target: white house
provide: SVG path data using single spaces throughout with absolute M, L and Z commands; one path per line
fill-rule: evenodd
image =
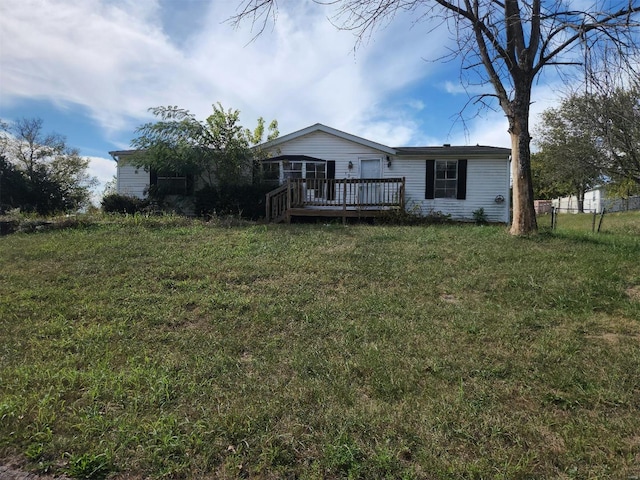
M 400 205 L 410 211 L 424 215 L 439 213 L 447 215 L 456 220 L 472 220 L 475 212 L 482 208 L 488 221 L 506 223 L 510 222 L 510 149 L 484 146 L 390 147 L 318 123 L 261 145 L 260 149 L 268 154 L 268 159 L 262 162 L 263 180 L 272 182 L 274 186 L 297 183 L 296 197 L 300 206 L 313 209 L 356 209 L 361 212 L 374 209 L 379 206 Z M 118 162 L 117 183 L 118 193 L 142 197 L 147 187 L 159 179 L 126 163 L 127 151 L 109 152 Z M 187 183 L 188 179 L 173 177 L 170 181 Z M 287 193 L 289 204 L 293 196 Z
M 640 196 L 633 196 L 624 199 L 620 198 L 614 198 L 607 196 L 607 185 L 601 185 L 585 192 L 583 209 L 585 213 L 600 213 L 604 210 L 611 212 L 640 209 Z M 563 213 L 578 213 L 578 200 L 577 196 L 568 196 L 552 200 L 552 205 Z

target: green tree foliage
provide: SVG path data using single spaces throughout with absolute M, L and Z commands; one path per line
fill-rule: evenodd
M 140 151 L 131 160 L 134 165 L 162 172 L 172 172 L 200 177 L 209 185 L 217 183 L 225 185 L 243 183 L 251 172 L 251 168 L 258 152 L 251 147 L 263 142 L 265 131 L 265 121 L 259 117 L 257 127 L 252 131 L 241 126 L 239 119 L 240 111 L 231 109 L 225 110 L 220 103 L 213 105 L 213 113 L 202 122 L 187 110 L 174 106 L 163 106 L 149 109 L 160 120 L 142 125 L 136 131 L 137 136 L 132 142 L 132 146 Z M 278 134 L 277 123 L 274 119 L 268 127 L 267 141 L 276 138 Z
M 117 177 L 114 175 L 104 186 L 103 193 L 103 197 L 107 195 L 117 194 Z
M 532 180 L 535 199 L 542 200 L 551 199 L 557 197 L 555 188 L 550 188 L 543 175 L 540 159 L 540 153 L 532 153 L 531 158 Z
M 542 121 L 538 130 L 536 143 L 541 151 L 534 156 L 532 163 L 534 186 L 540 188 L 536 193 L 539 198 L 550 198 L 566 195 L 576 195 L 578 199 L 578 208 L 582 212 L 584 193 L 602 180 L 601 153 L 598 147 L 598 140 L 582 118 L 582 112 L 584 101 L 583 97 L 573 96 L 565 100 L 559 107 L 545 110 L 542 114 Z
M 9 208 L 14 208 L 30 204 L 30 197 L 31 189 L 27 178 L 11 163 L 2 155 L 0 158 L 0 213 Z
M 633 196 L 640 196 L 640 184 L 628 178 L 622 180 L 616 181 L 608 185 L 607 186 L 607 193 L 609 197 L 616 198 L 627 199 Z
M 637 193 L 640 188 L 640 86 L 637 82 L 632 87 L 611 89 L 608 93 L 573 95 L 564 100 L 559 107 L 546 110 L 542 115 L 542 124 L 538 130 L 536 143 L 541 150 L 532 160 L 533 179 L 538 198 L 546 198 L 564 195 L 577 195 L 580 209 L 584 192 L 598 183 L 610 181 L 609 194 L 624 198 Z
M 88 174 L 89 160 L 80 156 L 78 150 L 68 146 L 65 137 L 55 133 L 43 134 L 43 121 L 37 118 L 31 119 L 22 118 L 10 124 L 1 124 L 0 141 L 0 154 L 2 158 L 0 165 L 0 203 L 3 209 L 16 208 L 26 211 L 33 211 L 43 215 L 66 211 L 74 211 L 90 206 L 91 188 L 97 184 L 97 180 Z
M 640 82 L 636 81 L 630 88 L 617 88 L 603 94 L 586 96 L 583 101 L 583 108 L 579 113 L 582 120 L 597 138 L 602 156 L 602 166 L 606 174 L 619 184 L 634 183 L 640 187 Z

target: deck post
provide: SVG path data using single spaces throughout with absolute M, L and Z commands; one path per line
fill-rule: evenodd
M 266 198 L 266 223 L 269 223 L 270 221 L 271 201 L 271 197 L 269 193 L 267 193 Z
M 292 201 L 292 191 L 290 178 L 287 178 L 287 186 L 286 205 L 286 209 L 285 218 L 287 223 L 290 223 L 291 219 L 290 216 L 290 212 Z
M 346 224 L 346 215 L 347 195 L 347 181 L 343 182 L 343 225 Z

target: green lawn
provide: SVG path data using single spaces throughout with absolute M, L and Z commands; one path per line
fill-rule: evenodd
M 640 214 L 606 215 L 600 235 L 560 220 L 558 230 L 526 238 L 511 238 L 504 227 L 474 226 L 266 225 L 227 227 L 139 218 L 35 234 L 16 234 L 0 238 L 0 459 L 24 459 L 27 469 L 71 474 L 82 479 L 110 476 L 244 478 L 453 478 L 636 478 L 640 473 Z

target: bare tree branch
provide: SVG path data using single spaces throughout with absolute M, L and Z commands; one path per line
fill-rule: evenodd
M 277 0 L 243 0 L 235 15 L 226 20 L 232 27 L 237 29 L 244 20 L 249 20 L 252 26 L 252 33 L 257 26 L 257 30 L 249 43 L 253 42 L 265 31 L 270 19 L 275 23 L 277 19 L 277 15 L 278 9 L 277 4 Z
M 618 76 L 623 77 L 623 71 L 636 72 L 640 66 L 640 0 L 598 0 L 595 6 L 581 10 L 567 8 L 564 0 L 313 0 L 317 3 L 335 9 L 330 19 L 337 28 L 356 32 L 356 47 L 364 42 L 378 29 L 387 26 L 401 11 L 413 14 L 419 19 L 439 19 L 449 26 L 457 46 L 446 58 L 461 58 L 461 71 L 475 71 L 484 82 L 492 85 L 494 93 L 490 96 L 481 97 L 477 103 L 485 105 L 484 98 L 497 98 L 509 121 L 509 131 L 512 142 L 514 193 L 512 234 L 522 234 L 536 229 L 530 166 L 530 149 L 529 116 L 533 83 L 545 67 L 552 67 L 561 72 L 569 66 L 581 66 L 585 74 L 584 83 L 598 83 L 597 70 L 611 76 L 611 62 L 616 62 L 615 67 Z M 234 17 L 235 25 L 246 17 L 254 27 L 256 22 L 271 14 L 277 0 L 244 0 L 242 12 Z

